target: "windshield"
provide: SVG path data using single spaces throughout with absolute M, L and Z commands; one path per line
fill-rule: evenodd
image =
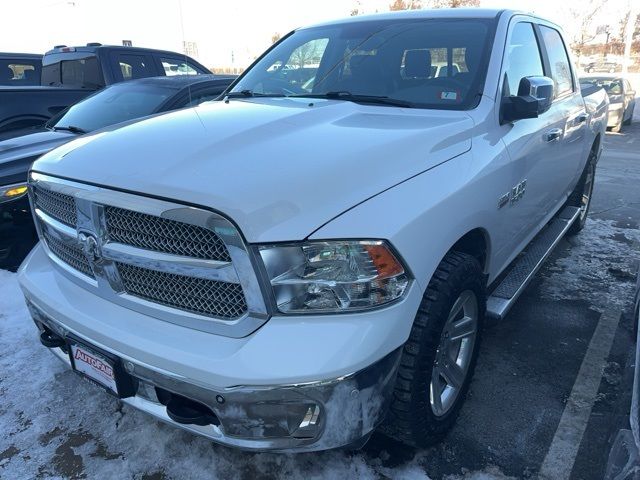
M 620 79 L 602 78 L 582 78 L 580 83 L 586 83 L 591 84 L 598 87 L 604 88 L 607 93 L 611 95 L 617 95 L 622 94 L 623 89 L 622 87 L 622 83 Z
M 65 129 L 72 128 L 87 132 L 125 121 L 152 114 L 173 94 L 174 90 L 160 88 L 147 85 L 133 86 L 122 83 L 107 88 L 74 105 L 57 117 L 48 122 L 48 126 L 55 129 Z
M 298 30 L 278 44 L 253 66 L 232 89 L 232 93 L 250 95 L 299 96 L 331 96 L 340 93 L 340 98 L 350 101 L 349 95 L 393 99 L 413 107 L 447 109 L 467 109 L 476 106 L 485 75 L 492 21 L 480 19 L 448 20 L 420 19 L 357 22 Z

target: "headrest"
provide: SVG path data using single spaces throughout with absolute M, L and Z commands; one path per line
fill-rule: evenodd
M 405 65 L 404 72 L 406 77 L 421 78 L 428 78 L 431 73 L 431 55 L 429 50 L 408 50 L 405 55 Z

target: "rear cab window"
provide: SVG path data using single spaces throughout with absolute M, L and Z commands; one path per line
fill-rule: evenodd
M 75 58 L 69 55 L 62 56 L 54 54 L 45 58 L 46 64 L 43 65 L 42 72 L 42 84 L 49 86 L 60 86 L 95 89 L 104 86 L 104 80 L 102 74 L 102 70 L 96 55 L 87 55 Z

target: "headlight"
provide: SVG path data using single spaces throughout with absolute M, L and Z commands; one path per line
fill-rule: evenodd
M 19 184 L 16 184 L 4 186 L 0 186 L 0 203 L 6 202 L 17 199 L 23 196 L 27 193 L 27 186 L 24 182 Z
M 333 241 L 313 242 L 291 245 L 273 245 L 260 247 L 260 254 L 265 265 L 279 310 L 284 313 L 344 312 L 374 308 L 396 300 L 404 294 L 409 282 L 409 276 L 402 265 L 384 241 L 368 240 L 364 241 Z

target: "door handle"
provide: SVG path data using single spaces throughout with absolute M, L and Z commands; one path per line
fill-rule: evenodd
M 588 115 L 586 113 L 582 113 L 576 117 L 576 124 L 579 124 L 584 122 L 588 119 Z
M 546 142 L 550 142 L 559 140 L 562 137 L 563 131 L 561 128 L 554 128 L 547 131 L 544 136 Z

